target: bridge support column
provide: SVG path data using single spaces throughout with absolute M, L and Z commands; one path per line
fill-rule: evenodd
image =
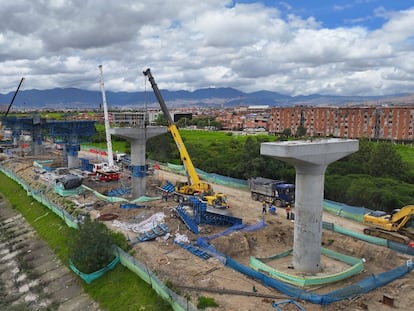
M 113 135 L 127 139 L 131 144 L 131 156 L 132 178 L 132 195 L 135 199 L 146 194 L 146 177 L 147 175 L 145 151 L 146 153 L 146 141 L 150 138 L 167 132 L 167 127 L 158 127 L 146 126 L 148 127 L 134 128 L 111 128 L 110 130 Z
M 80 145 L 76 144 L 78 145 L 69 145 L 66 147 L 67 157 L 67 167 L 70 168 L 78 168 L 80 167 L 80 163 L 79 159 L 78 154 L 80 150 Z
M 324 181 L 324 176 L 326 168 L 329 164 L 358 150 L 358 140 L 328 139 L 321 139 L 323 140 L 261 143 L 261 154 L 276 158 L 294 165 L 296 172 L 295 209 L 294 239 L 293 252 L 293 267 L 304 273 L 316 274 L 322 270 L 320 258 L 321 254 L 322 224 Z

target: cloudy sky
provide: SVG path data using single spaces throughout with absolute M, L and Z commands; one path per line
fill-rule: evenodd
M 287 0 L 283 1 L 175 0 L 0 0 L 0 93 L 14 92 L 21 78 L 26 77 L 21 89 L 46 89 L 58 87 L 73 87 L 99 91 L 99 64 L 103 65 L 105 89 L 113 91 L 141 91 L 150 88 L 141 72 L 150 67 L 159 88 L 171 90 L 192 90 L 211 87 L 232 87 L 245 92 L 268 90 L 288 95 L 328 94 L 339 95 L 382 95 L 414 91 L 414 0 Z

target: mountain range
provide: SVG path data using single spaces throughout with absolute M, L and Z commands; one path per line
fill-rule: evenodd
M 187 91 L 176 91 L 160 90 L 168 108 L 189 107 L 224 107 L 264 105 L 272 107 L 277 106 L 309 105 L 316 106 L 333 106 L 375 104 L 404 104 L 414 102 L 414 94 L 398 94 L 386 96 L 336 96 L 315 94 L 304 96 L 291 96 L 269 91 L 260 91 L 249 93 L 245 93 L 232 88 L 205 88 L 191 92 Z M 12 108 L 21 110 L 44 109 L 60 110 L 65 109 L 76 109 L 80 110 L 93 109 L 100 109 L 102 101 L 101 92 L 85 90 L 74 88 L 56 88 L 45 90 L 20 90 L 14 100 Z M 117 92 L 105 91 L 108 109 L 127 109 L 160 108 L 152 91 L 144 92 Z M 0 95 L 0 105 L 8 108 L 15 92 Z

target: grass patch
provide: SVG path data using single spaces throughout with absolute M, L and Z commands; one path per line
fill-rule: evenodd
M 221 142 L 228 143 L 232 141 L 238 141 L 244 143 L 249 137 L 252 138 L 252 136 L 244 135 L 229 135 L 229 132 L 223 131 L 204 131 L 184 130 L 180 129 L 180 134 L 187 144 L 194 144 L 198 143 L 206 146 L 210 146 L 213 143 Z M 263 135 L 271 141 L 276 140 L 277 136 L 267 135 Z M 260 137 L 260 134 L 256 135 Z
M 86 292 L 105 309 L 109 311 L 114 311 L 139 310 L 142 306 L 147 310 L 158 310 L 162 311 L 172 310 L 169 304 L 160 298 L 150 286 L 133 273 L 123 266 L 119 264 L 115 269 L 110 271 L 100 278 L 88 285 L 82 282 Z M 23 215 L 27 222 L 36 230 L 38 234 L 51 248 L 62 262 L 68 266 L 69 255 L 67 239 L 71 234 L 73 229 L 66 226 L 62 219 L 57 216 L 51 211 L 31 197 L 27 196 L 26 191 L 18 184 L 0 172 L 0 191 L 4 196 L 9 201 L 13 208 Z
M 407 165 L 410 172 L 411 173 L 413 173 L 414 171 L 414 149 L 412 145 L 412 144 L 403 145 L 399 144 L 395 144 L 394 146 L 400 155 L 402 159 L 403 162 Z
M 197 308 L 203 310 L 209 307 L 217 307 L 219 306 L 215 300 L 211 297 L 200 296 L 199 298 L 198 296 L 198 301 Z

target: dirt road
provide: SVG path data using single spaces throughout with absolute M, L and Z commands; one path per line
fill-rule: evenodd
M 293 239 L 294 223 L 286 218 L 286 212 L 282 209 L 278 209 L 277 215 L 266 215 L 265 220 L 269 225 L 264 231 L 251 236 L 238 234 L 215 242 L 215 247 L 232 257 L 247 265 L 249 256 L 259 256 L 274 254 L 293 246 Z M 345 300 L 326 306 L 315 305 L 302 300 L 300 304 L 308 310 L 373 310 L 377 311 L 390 310 L 390 306 L 382 302 L 392 296 L 393 310 L 411 310 L 414 294 L 410 288 L 414 288 L 414 277 L 412 273 L 407 276 L 352 300 Z M 392 251 L 386 248 L 370 244 L 348 237 L 324 230 L 323 235 L 323 244 L 327 241 L 336 241 L 329 246 L 340 252 L 360 258 L 366 258 L 365 271 L 359 277 L 365 277 L 371 273 L 380 273 L 397 265 L 403 264 L 409 257 Z M 191 274 L 201 276 L 195 271 L 208 271 L 205 261 L 200 261 L 198 269 L 191 265 L 193 272 L 176 280 L 183 285 L 189 284 L 194 286 L 203 284 L 212 288 L 224 288 L 245 291 L 249 291 L 253 285 L 261 293 L 271 295 L 281 295 L 276 291 L 266 287 L 226 268 L 219 265 L 216 272 L 206 274 L 208 281 L 202 282 Z M 228 197 L 231 215 L 244 219 L 243 223 L 252 224 L 262 219 L 262 208 L 260 202 L 252 200 L 248 191 L 230 188 L 221 185 L 213 184 L 214 191 L 225 193 Z M 221 307 L 215 310 L 271 310 L 269 299 L 243 296 L 221 295 L 199 292 L 199 295 L 213 296 L 219 302 Z M 362 233 L 364 226 L 360 223 L 324 212 L 323 217 L 324 221 L 333 223 L 356 232 Z M 186 177 L 163 171 L 158 171 L 159 178 L 173 183 L 177 180 L 185 181 Z M 191 267 L 187 266 L 173 266 L 184 274 Z M 331 290 L 349 283 L 349 281 L 328 286 Z M 185 252 L 180 255 L 186 257 Z M 171 261 L 175 264 L 180 261 Z
M 166 202 L 159 200 L 148 203 L 145 209 L 137 209 L 125 210 L 120 208 L 118 204 L 103 204 L 92 211 L 100 214 L 111 212 L 119 215 L 118 220 L 127 223 L 138 223 L 161 211 L 165 214 L 165 221 L 171 230 L 171 234 L 168 239 L 162 238 L 134 245 L 135 257 L 166 283 L 173 284 L 181 294 L 189 298 L 193 304 L 197 304 L 197 296 L 213 297 L 220 307 L 209 308 L 210 311 L 251 311 L 273 310 L 270 302 L 291 298 L 276 290 L 231 269 L 215 258 L 203 259 L 174 244 L 173 239 L 180 235 L 185 235 L 193 245 L 198 237 L 222 232 L 224 228 L 215 226 L 199 225 L 202 233 L 198 235 L 192 234 L 174 212 L 177 203 L 170 200 Z M 267 257 L 293 248 L 294 222 L 287 220 L 283 209 L 278 209 L 276 216 L 269 214 L 263 216 L 260 202 L 251 200 L 249 192 L 213 184 L 214 190 L 227 194 L 231 208 L 227 211 L 236 217 L 242 218 L 244 224 L 254 224 L 264 218 L 267 226 L 259 231 L 249 232 L 236 232 L 230 235 L 217 238 L 210 242 L 218 251 L 248 266 L 250 257 Z M 318 310 L 330 311 L 337 310 L 390 310 L 389 306 L 382 303 L 384 295 L 391 297 L 394 305 L 393 310 L 409 310 L 412 306 L 414 282 L 414 276 L 410 274 L 376 290 L 349 300 L 344 300 L 322 307 L 303 300 L 298 301 L 307 311 Z M 359 279 L 379 273 L 405 263 L 408 257 L 385 248 L 365 243 L 356 239 L 323 230 L 322 243 L 343 254 L 366 259 L 364 270 L 356 278 Z M 360 224 L 324 213 L 323 219 L 353 230 L 360 230 Z M 353 279 L 308 290 L 316 293 L 325 293 L 355 282 L 355 276 Z M 185 181 L 185 177 L 162 171 L 155 171 L 154 177 L 174 183 L 177 179 Z M 33 169 L 30 165 L 22 163 L 22 166 L 16 166 L 15 170 L 33 183 Z M 333 270 L 343 266 L 333 262 L 326 262 L 322 259 L 322 267 L 327 270 Z M 283 262 L 277 265 L 278 270 L 289 270 L 289 262 Z M 154 195 L 157 189 L 148 185 L 149 196 Z M 92 194 L 87 194 L 86 201 L 97 198 Z M 298 310 L 293 306 L 287 306 L 282 310 Z M 108 226 L 115 229 L 112 222 L 107 221 Z M 99 186 L 109 186 L 105 183 Z M 134 236 L 130 231 L 129 236 Z

